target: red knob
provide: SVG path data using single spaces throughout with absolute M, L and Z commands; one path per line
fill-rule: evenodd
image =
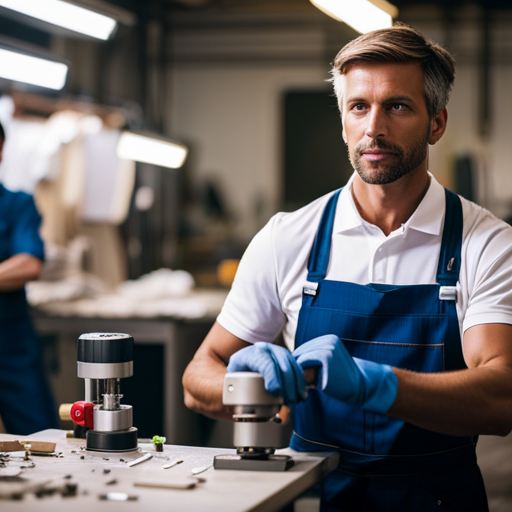
M 90 428 L 93 428 L 94 424 L 93 421 L 93 416 L 94 404 L 89 402 L 82 401 L 78 401 L 73 404 L 71 408 L 71 417 L 72 421 L 78 425 Z

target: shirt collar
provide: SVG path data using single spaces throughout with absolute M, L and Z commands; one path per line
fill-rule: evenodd
M 428 234 L 437 235 L 441 233 L 445 209 L 445 198 L 444 189 L 430 172 L 430 184 L 426 194 L 413 214 L 404 225 L 405 229 L 412 229 L 423 232 Z M 354 203 L 351 191 L 352 190 L 353 174 L 341 192 L 337 207 L 336 215 L 333 228 L 333 233 L 338 233 L 345 232 L 358 227 L 364 223 Z

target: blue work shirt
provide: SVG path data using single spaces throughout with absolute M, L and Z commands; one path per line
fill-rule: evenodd
M 27 253 L 40 259 L 44 260 L 44 245 L 39 232 L 41 221 L 41 217 L 37 210 L 32 196 L 26 193 L 10 191 L 0 184 L 0 263 L 17 254 Z M 28 318 L 28 311 L 24 289 L 0 293 L 0 320 L 6 319 L 10 322 L 17 320 L 24 320 Z

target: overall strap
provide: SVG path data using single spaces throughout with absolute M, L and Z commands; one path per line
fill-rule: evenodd
M 440 254 L 437 272 L 437 282 L 443 287 L 455 287 L 459 279 L 459 275 L 461 262 L 461 253 L 463 229 L 463 217 L 461 200 L 457 194 L 445 189 L 446 205 L 445 217 Z
M 446 203 L 445 217 L 439 262 L 437 273 L 437 281 L 440 286 L 439 299 L 443 301 L 450 301 L 454 306 L 457 296 L 456 286 L 459 279 L 459 275 L 461 263 L 461 253 L 463 233 L 463 216 L 461 200 L 457 194 L 445 189 Z M 454 334 L 454 336 L 445 342 L 445 370 L 455 370 L 467 368 L 464 358 L 461 345 L 460 336 Z M 458 321 L 456 331 L 459 332 Z
M 329 261 L 333 226 L 336 210 L 337 202 L 342 189 L 338 189 L 329 199 L 323 213 L 315 238 L 314 244 L 308 260 L 308 272 L 307 281 L 311 283 L 317 283 L 324 279 L 326 275 Z
M 443 287 L 455 287 L 459 279 L 461 260 L 462 234 L 463 224 L 462 205 L 458 195 L 445 188 L 446 206 L 445 217 L 440 254 L 437 272 L 437 282 Z M 337 202 L 342 189 L 338 189 L 329 199 L 324 210 L 315 238 L 314 244 L 308 260 L 308 282 L 317 283 L 326 277 L 329 260 L 332 234 Z

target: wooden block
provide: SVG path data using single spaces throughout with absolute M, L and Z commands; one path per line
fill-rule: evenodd
M 25 447 L 17 440 L 13 441 L 0 441 L 0 452 L 8 452 L 21 451 L 25 451 Z
M 31 447 L 30 450 L 32 453 L 51 453 L 55 452 L 56 447 L 56 443 L 52 442 L 39 441 L 25 440 L 20 441 L 24 445 L 29 443 Z
M 19 440 L 11 441 L 0 441 L 0 452 L 4 452 L 25 451 L 25 445 L 30 445 L 30 451 L 35 454 L 40 453 L 51 453 L 55 452 L 56 447 L 56 443 L 53 442 L 35 441 L 25 439 L 20 441 Z

